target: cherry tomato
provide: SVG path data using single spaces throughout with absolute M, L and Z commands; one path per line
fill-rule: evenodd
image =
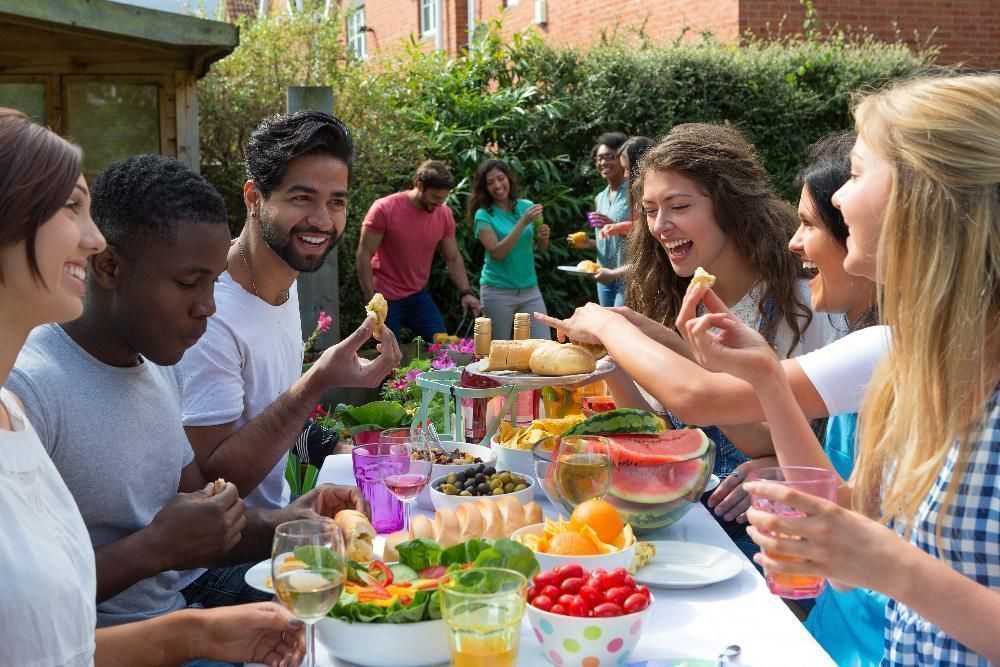
M 560 581 L 570 578 L 581 577 L 585 577 L 586 575 L 581 565 L 577 563 L 569 563 L 555 567 L 552 572 L 556 574 Z
M 571 605 L 573 601 L 576 596 L 568 594 L 561 594 L 558 598 L 557 602 L 568 610 L 569 610 Z
M 575 577 L 571 577 L 563 580 L 559 587 L 561 592 L 574 595 L 578 594 L 585 583 L 584 578 Z
M 528 589 L 526 593 L 526 597 L 529 602 L 539 594 L 540 588 L 532 584 Z
M 622 615 L 622 611 L 619 606 L 611 602 L 606 602 L 596 606 L 593 610 L 593 617 L 613 617 Z
M 612 588 L 624 586 L 627 577 L 629 576 L 627 572 L 624 568 L 616 568 L 608 573 L 604 580 L 603 585 L 604 590 L 608 590 Z
M 569 614 L 576 617 L 589 617 L 590 609 L 586 602 L 578 596 L 574 596 L 568 608 Z
M 588 580 L 588 585 L 592 586 L 600 590 L 605 590 L 604 582 L 606 578 L 606 572 L 601 570 L 593 573 Z
M 539 595 L 529 603 L 536 608 L 545 611 L 551 611 L 554 604 L 552 599 L 543 595 Z
M 563 616 L 569 615 L 567 609 L 562 605 L 557 603 L 553 605 L 549 611 L 552 613 L 560 615 L 565 615 Z
M 622 585 L 630 589 L 635 589 L 636 585 L 634 579 L 630 575 L 626 574 L 624 581 Z
M 559 586 L 560 577 L 553 571 L 546 572 L 541 572 L 535 575 L 532 582 L 541 589 L 549 585 Z
M 554 600 L 558 598 L 561 592 L 557 585 L 546 585 L 539 590 L 538 594 L 541 595 L 546 596 Z
M 607 602 L 610 602 L 622 607 L 629 596 L 633 594 L 633 591 L 623 586 L 617 586 L 609 589 L 605 591 L 605 598 Z
M 645 596 L 647 600 L 651 600 L 651 591 L 646 585 L 640 585 L 636 587 L 636 592 L 641 594 Z
M 640 593 L 631 593 L 622 606 L 626 614 L 635 613 L 644 609 L 648 606 L 650 600 Z
M 589 584 L 584 586 L 579 590 L 578 594 L 587 604 L 591 609 L 605 601 L 604 594 L 598 587 Z
M 607 572 L 605 569 L 601 568 L 596 568 L 591 572 L 591 577 L 595 577 L 598 576 L 602 577 L 606 576 Z

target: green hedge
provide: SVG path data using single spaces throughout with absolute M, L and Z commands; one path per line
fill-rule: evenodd
M 584 255 L 568 250 L 560 238 L 584 227 L 584 215 L 601 183 L 590 161 L 590 147 L 599 132 L 613 130 L 658 137 L 680 122 L 725 120 L 743 129 L 755 143 L 778 189 L 794 202 L 793 181 L 805 147 L 825 133 L 848 127 L 851 94 L 915 72 L 927 64 L 933 54 L 912 54 L 905 45 L 846 39 L 842 35 L 749 42 L 740 47 L 721 44 L 708 37 L 697 43 L 650 47 L 620 39 L 586 52 L 549 46 L 537 36 L 518 36 L 504 45 L 498 25 L 491 25 L 477 45 L 458 58 L 439 53 L 427 56 L 410 43 L 374 65 L 354 63 L 345 51 L 341 16 L 325 21 L 310 16 L 276 17 L 243 26 L 238 51 L 216 65 L 200 85 L 203 172 L 228 199 L 235 232 L 243 222 L 241 146 L 263 115 L 283 111 L 285 88 L 290 85 L 332 85 L 336 112 L 354 131 L 358 150 L 347 230 L 339 248 L 342 335 L 357 326 L 364 311 L 354 272 L 354 257 L 361 221 L 373 199 L 409 187 L 416 164 L 433 157 L 450 163 L 459 182 L 449 202 L 459 223 L 458 239 L 474 284 L 484 255 L 465 213 L 470 178 L 489 147 L 497 147 L 520 176 L 525 196 L 546 206 L 545 220 L 553 227 L 553 245 L 537 262 L 539 282 L 550 311 L 562 315 L 594 296 L 593 282 L 554 270 L 558 264 L 575 263 Z M 429 284 L 452 329 L 461 317 L 457 296 L 439 259 Z

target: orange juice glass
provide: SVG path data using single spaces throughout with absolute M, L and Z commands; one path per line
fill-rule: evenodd
M 451 666 L 456 667 L 513 667 L 517 658 L 528 580 L 516 571 L 497 568 L 476 568 L 456 574 L 441 590 L 442 615 L 448 628 L 451 653 Z
M 789 487 L 808 494 L 824 498 L 831 501 L 835 501 L 838 478 L 834 472 L 825 469 L 806 467 L 773 467 L 754 471 L 748 476 L 748 481 L 774 483 Z M 827 581 L 822 577 L 777 573 L 765 570 L 765 577 L 770 591 L 780 597 L 792 599 L 814 598 L 820 594 L 825 587 Z M 784 516 L 805 516 L 805 514 L 793 507 L 751 494 L 752 503 L 755 508 Z M 768 556 L 776 560 L 795 561 L 799 559 L 768 551 Z M 794 539 L 794 536 L 781 535 L 781 537 Z

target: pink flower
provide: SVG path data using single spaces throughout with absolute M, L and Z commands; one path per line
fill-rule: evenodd
M 435 370 L 444 370 L 456 367 L 456 365 L 454 361 L 446 355 L 442 355 L 432 360 L 431 367 Z
M 411 369 L 405 376 L 408 381 L 414 381 L 422 372 L 416 369 Z
M 442 346 L 442 344 L 440 343 L 435 343 L 428 346 L 428 352 L 433 354 L 437 352 Z
M 400 391 L 405 390 L 409 386 L 409 382 L 405 379 L 401 379 L 390 384 L 392 389 Z
M 332 323 L 332 316 L 327 315 L 325 311 L 321 311 L 318 318 L 317 323 L 317 328 L 324 333 L 327 332 Z
M 328 416 L 328 414 L 319 403 L 313 409 L 309 417 L 310 420 L 314 420 L 320 416 Z

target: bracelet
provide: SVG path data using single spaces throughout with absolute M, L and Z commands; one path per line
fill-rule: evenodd
M 475 292 L 471 289 L 467 288 L 460 291 L 460 298 L 462 298 L 466 296 L 475 296 Z

